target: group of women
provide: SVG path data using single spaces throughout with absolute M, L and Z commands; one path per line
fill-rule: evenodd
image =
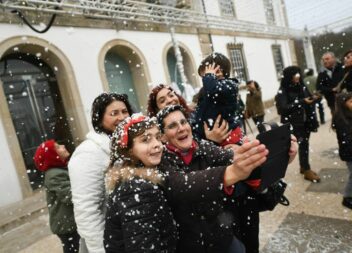
M 226 139 L 228 134 L 228 124 L 219 116 L 213 130 L 205 129 L 206 140 L 197 140 L 193 137 L 189 117 L 192 112 L 183 98 L 166 85 L 158 85 L 150 92 L 148 104 L 148 116 L 134 113 L 126 95 L 111 93 L 103 93 L 94 100 L 92 107 L 92 120 L 93 130 L 87 134 L 86 140 L 79 145 L 73 154 L 68 165 L 71 184 L 75 218 L 81 239 L 81 252 L 259 252 L 259 221 L 257 193 L 245 180 L 255 168 L 265 162 L 268 151 L 259 141 L 244 141 L 242 146 L 233 145 L 225 149 L 216 145 Z M 293 139 L 290 154 L 291 160 L 295 157 L 297 149 Z

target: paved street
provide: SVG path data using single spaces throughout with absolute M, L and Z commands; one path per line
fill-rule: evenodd
M 262 253 L 296 252 L 303 253 L 337 253 L 352 252 L 352 211 L 345 208 L 341 205 L 343 189 L 347 178 L 347 170 L 344 163 L 338 158 L 336 137 L 330 126 L 330 112 L 326 109 L 327 122 L 319 128 L 319 132 L 311 135 L 310 155 L 311 167 L 320 174 L 322 181 L 318 184 L 313 184 L 305 180 L 299 172 L 298 157 L 289 167 L 285 179 L 289 183 L 285 194 L 291 202 L 290 207 L 278 206 L 273 212 L 265 212 L 261 214 L 260 240 Z M 61 247 L 56 236 L 51 235 L 47 226 L 47 216 L 44 215 L 25 227 L 18 230 L 18 234 L 14 233 L 13 240 L 11 244 L 0 238 L 1 245 L 5 246 L 6 251 L 0 250 L 2 252 L 10 252 L 33 253 L 61 252 Z M 274 107 L 267 111 L 267 120 L 278 120 Z

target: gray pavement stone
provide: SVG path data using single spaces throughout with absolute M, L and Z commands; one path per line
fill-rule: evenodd
M 319 184 L 315 183 L 311 183 L 307 189 L 307 191 L 317 192 L 321 192 L 334 193 L 343 194 L 347 178 L 348 178 L 348 172 L 346 168 L 322 168 L 319 174 L 321 178 L 321 182 Z
M 296 213 L 289 213 L 261 252 L 264 253 L 284 253 L 282 252 L 292 253 L 352 253 L 352 233 L 351 235 L 352 222 L 344 220 L 309 215 Z

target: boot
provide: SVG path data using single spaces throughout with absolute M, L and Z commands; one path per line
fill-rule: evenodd
M 320 182 L 320 178 L 314 171 L 310 170 L 306 170 L 305 172 L 304 170 L 304 179 L 315 183 Z
M 350 209 L 352 209 L 352 197 L 344 197 L 342 203 L 342 205 Z

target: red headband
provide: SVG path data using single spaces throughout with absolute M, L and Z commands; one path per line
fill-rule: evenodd
M 130 117 L 129 119 L 123 127 L 122 131 L 123 131 L 121 135 L 120 140 L 118 140 L 119 145 L 122 147 L 127 147 L 128 143 L 128 129 L 133 125 L 140 122 L 144 121 L 147 117 L 140 114 L 139 115 L 135 115 L 135 117 Z

